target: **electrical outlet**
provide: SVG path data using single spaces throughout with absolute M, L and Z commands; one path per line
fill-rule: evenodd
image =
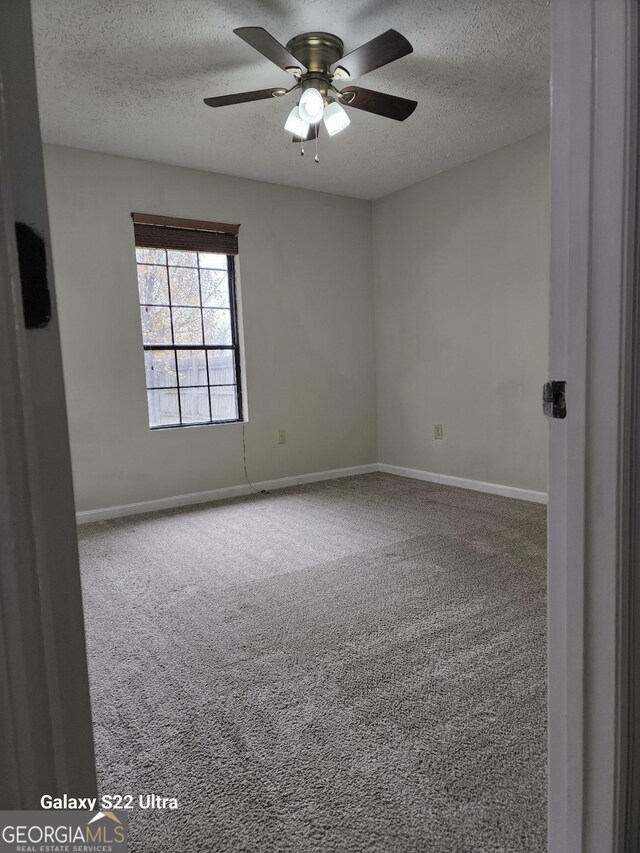
M 443 425 L 441 424 L 435 424 L 434 427 L 434 439 L 437 440 L 442 440 L 443 438 Z
M 278 432 L 278 444 L 282 444 L 286 443 L 286 430 L 282 429 L 281 428 Z

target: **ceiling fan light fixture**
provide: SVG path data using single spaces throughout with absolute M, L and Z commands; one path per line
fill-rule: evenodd
M 304 91 L 300 99 L 299 106 L 300 118 L 309 124 L 317 124 L 323 116 L 324 102 L 323 96 L 319 90 L 311 86 Z
M 349 117 L 343 107 L 337 101 L 332 101 L 324 110 L 323 118 L 325 126 L 329 136 L 333 136 L 345 129 L 350 123 Z
M 410 54 L 413 49 L 409 41 L 394 29 L 389 29 L 345 55 L 343 39 L 329 32 L 306 32 L 295 36 L 284 46 L 262 27 L 248 26 L 234 29 L 236 35 L 279 68 L 293 76 L 295 84 L 288 88 L 269 88 L 205 98 L 204 102 L 207 106 L 216 108 L 234 104 L 243 104 L 281 97 L 300 89 L 300 99 L 288 116 L 284 128 L 293 135 L 293 142 L 317 141 L 323 117 L 327 134 L 332 137 L 346 128 L 350 123 L 349 116 L 343 107 L 349 106 L 369 113 L 402 122 L 411 115 L 418 105 L 416 101 L 352 85 L 339 89 L 334 85 L 336 80 L 353 80 Z M 304 154 L 303 144 L 299 153 Z
M 309 128 L 309 123 L 303 120 L 301 116 L 299 107 L 295 106 L 291 111 L 285 123 L 285 130 L 300 138 L 305 139 L 307 136 Z

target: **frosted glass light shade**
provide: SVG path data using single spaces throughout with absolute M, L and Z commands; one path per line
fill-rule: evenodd
M 285 130 L 302 139 L 306 139 L 309 128 L 309 124 L 301 118 L 299 107 L 295 106 L 291 111 L 285 123 Z
M 299 108 L 301 119 L 309 124 L 317 124 L 321 119 L 323 114 L 324 104 L 322 95 L 317 89 L 310 87 L 303 92 L 299 104 Z
M 340 104 L 334 101 L 325 108 L 323 117 L 325 126 L 329 135 L 331 136 L 335 135 L 346 128 L 350 124 L 350 120 L 346 112 Z

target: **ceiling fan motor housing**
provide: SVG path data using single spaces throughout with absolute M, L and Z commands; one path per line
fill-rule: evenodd
M 330 66 L 343 57 L 344 45 L 341 39 L 332 34 L 323 32 L 311 32 L 296 36 L 287 43 L 287 49 L 307 70 L 308 74 L 325 76 L 331 78 Z

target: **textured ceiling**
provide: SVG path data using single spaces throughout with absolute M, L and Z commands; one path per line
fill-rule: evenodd
M 42 131 L 46 141 L 255 179 L 374 199 L 547 127 L 549 106 L 548 0 L 249 0 L 32 0 Z M 265 26 L 282 44 L 298 33 L 316 29 L 333 32 L 344 40 L 346 53 L 392 26 L 409 38 L 415 53 L 357 80 L 360 85 L 420 101 L 416 112 L 403 124 L 351 109 L 351 126 L 337 137 L 319 139 L 319 165 L 309 156 L 302 157 L 282 127 L 296 96 L 213 109 L 202 104 L 203 97 L 289 84 L 292 79 L 233 34 L 234 27 Z

